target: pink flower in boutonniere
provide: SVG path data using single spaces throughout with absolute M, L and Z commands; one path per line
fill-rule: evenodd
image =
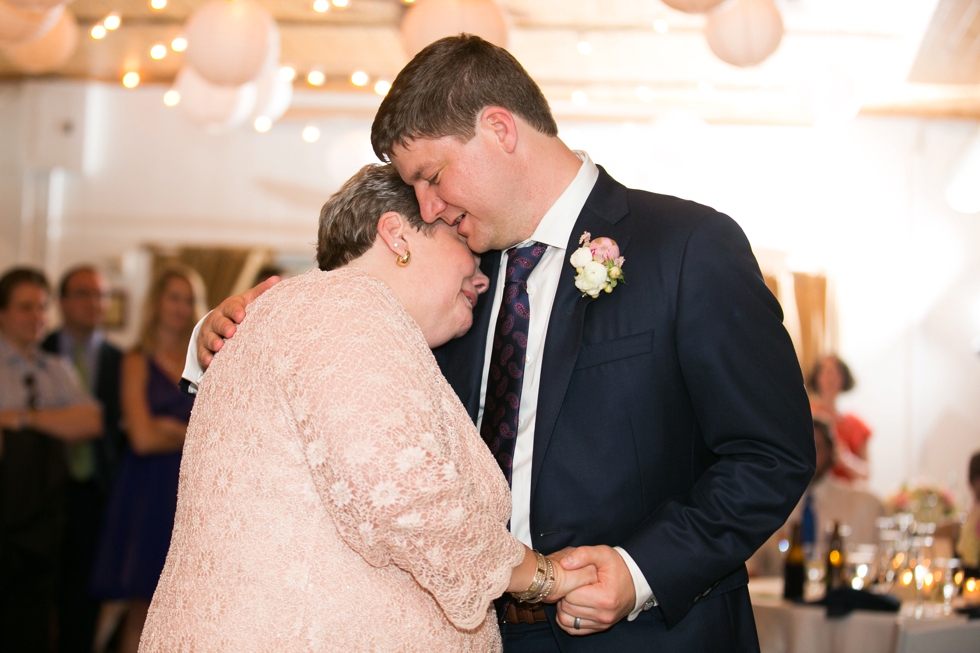
M 610 238 L 602 237 L 591 240 L 590 232 L 585 232 L 579 241 L 581 247 L 570 256 L 570 263 L 576 270 L 575 285 L 583 294 L 595 298 L 602 291 L 609 293 L 621 282 L 625 282 L 622 267 L 625 261 L 616 242 Z

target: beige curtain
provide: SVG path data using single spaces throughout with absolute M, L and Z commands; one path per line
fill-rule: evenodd
M 168 251 L 153 249 L 154 260 L 153 265 L 154 276 L 163 267 L 169 263 L 182 263 L 194 269 L 201 275 L 207 290 L 206 304 L 208 309 L 212 309 L 223 300 L 229 296 L 252 286 L 250 282 L 258 269 L 272 258 L 271 251 L 263 249 L 201 247 L 184 247 Z
M 794 272 L 793 274 L 795 299 L 799 318 L 800 337 L 797 346 L 797 352 L 804 375 L 808 375 L 821 354 L 825 352 L 829 340 L 828 321 L 828 288 L 826 276 Z

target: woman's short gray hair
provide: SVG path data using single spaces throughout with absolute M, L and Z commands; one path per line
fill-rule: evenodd
M 318 267 L 322 270 L 331 270 L 342 266 L 364 254 L 373 244 L 377 235 L 378 219 L 386 212 L 397 212 L 415 229 L 427 232 L 432 227 L 422 220 L 419 207 L 413 187 L 405 183 L 391 165 L 370 164 L 363 167 L 342 186 L 323 206 L 320 213 L 316 254 Z

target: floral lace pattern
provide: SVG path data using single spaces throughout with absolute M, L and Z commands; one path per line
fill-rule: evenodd
M 184 446 L 177 514 L 170 550 L 144 630 L 140 651 L 500 651 L 501 644 L 490 602 L 507 587 L 511 571 L 523 558 L 523 546 L 506 532 L 511 502 L 505 480 L 455 394 L 442 376 L 419 328 L 384 284 L 353 268 L 329 272 L 315 270 L 280 284 L 256 301 L 235 337 L 228 341 L 202 381 Z

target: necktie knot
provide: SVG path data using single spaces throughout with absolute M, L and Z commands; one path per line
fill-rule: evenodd
M 540 260 L 548 246 L 540 243 L 533 243 L 524 247 L 508 249 L 508 260 L 506 274 L 506 283 L 510 284 L 519 282 L 525 284 L 534 268 Z

